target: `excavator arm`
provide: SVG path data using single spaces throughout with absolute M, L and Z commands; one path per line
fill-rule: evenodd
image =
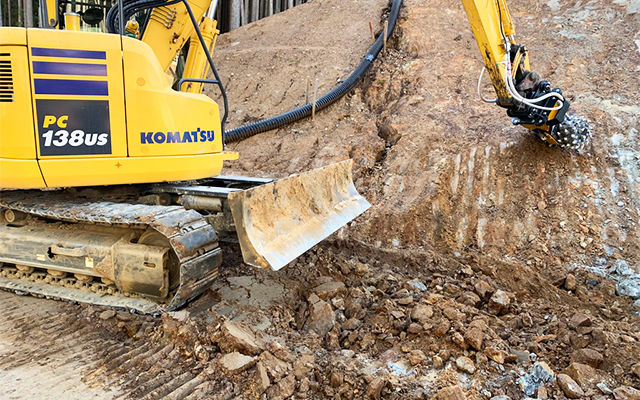
M 585 118 L 572 116 L 568 112 L 570 104 L 559 88 L 552 88 L 551 84 L 530 68 L 528 52 L 525 46 L 515 41 L 515 28 L 505 0 L 464 0 L 462 1 L 485 64 L 478 80 L 478 92 L 483 101 L 496 104 L 506 109 L 514 124 L 523 126 L 533 131 L 544 141 L 554 146 L 580 149 L 587 143 L 591 135 L 589 123 Z M 485 70 L 489 73 L 497 98 L 489 99 L 483 97 L 480 90 L 482 77 Z

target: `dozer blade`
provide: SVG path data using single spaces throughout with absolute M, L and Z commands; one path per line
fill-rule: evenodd
M 281 268 L 368 209 L 371 205 L 357 191 L 352 180 L 352 159 L 307 172 L 295 175 L 250 189 L 231 193 L 228 198 L 244 260 L 249 265 L 275 270 Z

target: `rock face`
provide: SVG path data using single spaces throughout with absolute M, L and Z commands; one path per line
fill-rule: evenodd
M 335 324 L 335 317 L 331 305 L 318 297 L 314 293 L 309 297 L 310 309 L 310 314 L 306 325 L 308 329 L 312 330 L 321 336 L 325 336 L 333 327 Z
M 222 335 L 218 342 L 220 349 L 224 352 L 229 352 L 238 351 L 245 354 L 256 355 L 260 354 L 264 348 L 264 343 L 259 339 L 256 336 L 250 328 L 244 324 L 232 321 L 225 321 L 221 328 Z
M 558 384 L 562 390 L 568 398 L 576 399 L 580 398 L 584 396 L 584 392 L 576 382 L 572 378 L 565 374 L 558 374 L 557 378 Z
M 249 368 L 254 365 L 256 361 L 255 357 L 247 356 L 238 352 L 233 352 L 224 355 L 220 358 L 219 362 L 222 369 L 228 373 L 238 373 L 243 371 Z

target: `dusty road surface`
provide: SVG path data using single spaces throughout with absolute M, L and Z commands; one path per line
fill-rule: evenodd
M 82 371 L 100 361 L 101 349 L 108 348 L 111 343 L 93 334 L 91 329 L 82 329 L 75 322 L 81 310 L 77 307 L 72 307 L 60 302 L 15 295 L 0 290 L 0 300 L 3 310 L 3 314 L 0 324 L 0 384 L 2 391 L 0 398 L 7 399 L 38 399 L 53 398 L 76 399 L 111 399 L 115 397 L 116 392 L 100 387 L 91 387 L 84 382 Z
M 356 185 L 374 206 L 370 211 L 278 273 L 254 270 L 241 263 L 235 247 L 226 246 L 221 277 L 208 292 L 181 311 L 157 317 L 1 294 L 0 303 L 9 313 L 0 318 L 0 383 L 14 398 L 49 398 L 53 377 L 62 377 L 67 396 L 107 398 L 320 399 L 497 399 L 551 398 L 636 399 L 640 397 L 640 254 L 639 249 L 640 183 L 638 127 L 640 96 L 640 9 L 636 1 L 509 1 L 518 37 L 529 47 L 532 66 L 568 96 L 575 112 L 590 119 L 595 133 L 591 145 L 579 153 L 548 148 L 521 127 L 513 127 L 501 109 L 480 102 L 474 90 L 482 62 L 462 6 L 458 2 L 405 0 L 394 39 L 353 93 L 311 119 L 228 146 L 242 155 L 225 173 L 282 176 L 353 157 Z M 316 80 L 322 94 L 348 75 L 370 45 L 369 21 L 379 31 L 387 1 L 316 0 L 221 36 L 215 54 L 231 103 L 230 128 L 303 105 Z

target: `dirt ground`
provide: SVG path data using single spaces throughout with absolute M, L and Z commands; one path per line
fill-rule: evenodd
M 640 199 L 640 157 L 637 125 L 640 112 L 640 4 L 636 1 L 508 1 L 518 37 L 529 48 L 532 67 L 566 94 L 575 113 L 590 118 L 594 134 L 591 144 L 579 153 L 548 148 L 525 129 L 512 126 L 503 110 L 479 101 L 475 88 L 482 61 L 460 2 L 405 0 L 393 40 L 355 91 L 313 118 L 227 146 L 240 153 L 240 160 L 228 164 L 225 174 L 284 176 L 353 157 L 355 186 L 372 204 L 371 210 L 279 272 L 258 271 L 243 264 L 234 245 L 225 247 L 222 275 L 211 290 L 183 310 L 153 318 L 82 305 L 70 305 L 29 298 L 29 307 L 19 305 L 24 298 L 0 293 L 2 304 L 9 302 L 22 314 L 39 304 L 51 314 L 37 316 L 30 330 L 56 333 L 54 343 L 69 343 L 69 348 L 56 348 L 54 357 L 44 358 L 32 349 L 34 340 L 20 331 L 26 317 L 0 320 L 0 355 L 19 352 L 30 355 L 0 357 L 1 398 L 47 398 L 42 383 L 19 384 L 18 377 L 26 370 L 35 377 L 43 367 L 78 382 L 64 391 L 104 398 L 321 399 L 525 399 L 640 399 Z M 227 127 L 235 127 L 303 105 L 317 84 L 319 94 L 327 92 L 356 66 L 371 44 L 370 22 L 378 34 L 389 5 L 383 0 L 316 0 L 220 36 L 214 55 L 232 104 Z

